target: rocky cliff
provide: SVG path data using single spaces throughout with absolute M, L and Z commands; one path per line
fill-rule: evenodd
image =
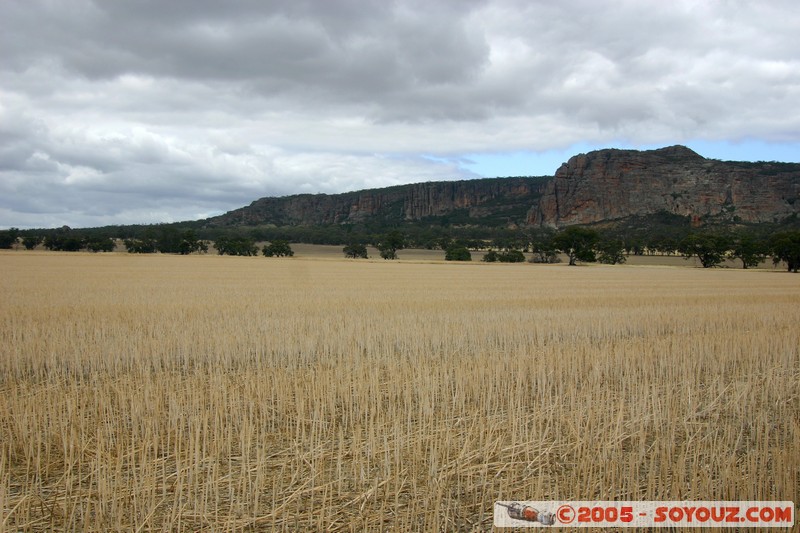
M 748 222 L 778 222 L 799 211 L 800 203 L 800 163 L 750 163 L 728 162 L 706 159 L 684 146 L 673 146 L 656 150 L 644 151 L 607 149 L 574 156 L 557 170 L 554 179 L 546 184 L 539 199 L 535 201 L 528 215 L 528 224 L 560 227 L 573 224 L 586 224 L 665 212 L 700 220 L 722 220 Z
M 397 222 L 421 220 L 430 217 L 442 217 L 457 214 L 461 220 L 501 219 L 510 224 L 524 223 L 528 211 L 538 197 L 544 185 L 551 177 L 539 178 L 504 178 L 420 183 L 331 195 L 323 194 L 305 194 L 277 198 L 271 197 L 261 198 L 248 206 L 209 220 L 212 225 L 245 225 L 264 224 L 287 225 L 322 225 L 369 222 Z
M 706 159 L 682 145 L 648 151 L 605 149 L 575 156 L 559 168 L 553 177 L 525 178 L 504 178 L 424 183 L 330 195 L 320 194 L 262 198 L 245 207 L 206 221 L 212 226 L 273 224 L 278 225 L 324 225 L 348 223 L 398 223 L 431 219 L 432 223 L 445 224 L 563 226 L 575 224 L 588 224 L 666 213 L 689 217 L 697 221 L 706 220 L 750 222 L 778 222 L 800 212 L 800 163 L 756 163 L 728 162 Z

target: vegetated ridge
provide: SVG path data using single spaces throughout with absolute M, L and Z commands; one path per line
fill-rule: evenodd
M 474 223 L 484 225 L 504 225 L 510 220 L 524 222 L 533 201 L 540 196 L 543 184 L 552 177 L 515 177 L 452 181 L 428 182 L 336 194 L 304 194 L 281 197 L 267 197 L 257 200 L 250 205 L 208 220 L 209 224 L 226 226 L 272 224 L 279 226 L 292 225 L 303 225 L 307 226 L 373 222 L 383 224 L 446 218 L 449 223 Z
M 575 224 L 592 224 L 667 213 L 700 221 L 755 223 L 778 223 L 797 216 L 800 209 L 800 163 L 718 161 L 705 158 L 688 148 L 679 145 L 648 151 L 605 149 L 574 156 L 557 170 L 554 176 L 501 178 L 420 183 L 337 194 L 306 194 L 258 199 L 250 205 L 207 220 L 207 228 L 244 225 L 311 226 L 369 223 L 379 224 L 429 221 L 437 225 L 525 226 L 562 227 Z

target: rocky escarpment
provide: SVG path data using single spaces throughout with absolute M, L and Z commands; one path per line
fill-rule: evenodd
M 558 169 L 554 177 L 524 178 L 504 178 L 422 183 L 330 195 L 320 194 L 262 198 L 245 207 L 205 221 L 210 226 L 259 225 L 263 224 L 316 226 L 351 223 L 398 223 L 431 219 L 431 223 L 506 226 L 526 225 L 560 227 L 576 224 L 588 224 L 667 213 L 691 218 L 696 221 L 779 222 L 800 212 L 800 163 L 761 162 L 757 163 L 730 162 L 707 159 L 682 145 L 648 151 L 605 149 L 575 156 Z
M 682 145 L 655 150 L 645 151 L 607 149 L 574 156 L 557 170 L 554 179 L 546 184 L 539 199 L 535 201 L 528 215 L 528 224 L 558 227 L 575 224 L 588 224 L 636 216 L 645 216 L 661 212 L 666 212 L 695 219 L 715 219 L 746 222 L 777 222 L 797 213 L 800 208 L 800 163 L 748 163 L 728 162 L 706 159 Z
M 549 178 L 498 178 L 447 182 L 430 182 L 330 195 L 324 194 L 305 194 L 277 198 L 267 197 L 255 201 L 249 206 L 232 211 L 208 221 L 210 225 L 249 225 L 264 224 L 287 225 L 323 225 L 377 221 L 398 222 L 420 220 L 429 217 L 441 217 L 458 213 L 462 220 L 473 219 L 477 221 L 488 218 L 504 219 L 511 224 L 524 223 L 528 211 Z

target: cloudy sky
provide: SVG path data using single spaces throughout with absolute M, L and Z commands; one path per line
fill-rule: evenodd
M 522 0 L 0 0 L 0 227 L 50 227 L 165 222 L 203 218 L 245 205 L 262 196 L 343 191 L 430 180 L 550 174 L 571 155 L 603 147 L 650 148 L 683 143 L 709 158 L 800 161 L 800 1 Z

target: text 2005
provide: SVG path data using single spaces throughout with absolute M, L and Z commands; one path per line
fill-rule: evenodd
M 605 522 L 618 522 L 627 523 L 633 521 L 633 508 L 629 506 L 624 506 L 620 507 L 580 507 L 577 509 L 576 518 L 578 522 L 590 523 Z

